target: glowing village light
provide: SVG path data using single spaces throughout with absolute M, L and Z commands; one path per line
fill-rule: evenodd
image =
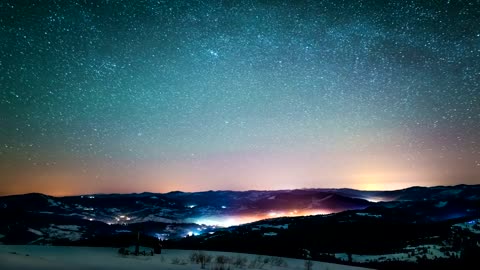
M 154 236 L 159 240 L 168 240 L 168 234 L 162 233 L 154 233 Z
M 268 215 L 270 217 L 275 217 L 284 216 L 284 213 L 280 212 L 269 212 Z
M 384 201 L 384 199 L 380 197 L 369 197 L 365 199 L 370 202 L 375 202 L 373 203 Z
M 190 236 L 197 236 L 201 234 L 191 231 L 189 231 L 185 237 L 188 236 L 192 237 Z
M 227 228 L 225 227 L 237 226 L 243 224 L 254 222 L 259 220 L 290 216 L 300 216 L 323 215 L 327 215 L 336 212 L 329 209 L 316 209 L 300 210 L 294 209 L 296 210 L 274 211 L 273 210 L 263 214 L 251 215 L 235 216 L 231 216 L 223 215 L 203 217 L 195 219 L 188 219 L 188 221 L 200 225 L 206 226 L 210 228 L 215 228 L 215 226 L 222 227 Z
M 229 217 L 217 217 L 215 218 L 202 218 L 195 221 L 194 222 L 198 224 L 202 224 L 214 228 L 217 226 L 224 227 L 229 227 L 239 225 L 243 223 L 239 220 L 235 218 Z

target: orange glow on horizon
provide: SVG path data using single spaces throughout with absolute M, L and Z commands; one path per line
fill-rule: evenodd
M 390 154 L 385 151 L 372 156 L 364 156 L 358 153 L 348 153 L 305 155 L 247 154 L 216 155 L 196 160 L 180 160 L 161 163 L 155 160 L 147 160 L 133 166 L 126 161 L 93 160 L 82 167 L 73 162 L 58 163 L 54 166 L 46 167 L 2 167 L 2 184 L 0 195 L 22 194 L 34 192 L 57 196 L 109 193 L 137 193 L 146 192 L 163 193 L 174 191 L 194 192 L 213 190 L 232 190 L 236 191 L 255 190 L 269 190 L 315 188 L 352 188 L 362 190 L 394 190 L 417 186 L 451 185 L 456 183 L 473 184 L 476 178 L 465 170 L 441 170 L 449 167 L 450 160 L 436 160 L 434 156 L 415 161 L 415 166 L 400 158 L 400 154 Z

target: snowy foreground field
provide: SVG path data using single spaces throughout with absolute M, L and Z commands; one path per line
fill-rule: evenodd
M 194 269 L 201 269 L 201 265 L 191 262 L 190 258 L 194 251 L 186 250 L 163 250 L 162 254 L 151 256 L 123 256 L 119 254 L 115 248 L 66 247 L 52 246 L 18 245 L 0 245 L 0 269 L 4 270 L 15 269 L 43 269 L 47 270 L 66 269 L 72 270 L 77 269 L 156 269 L 171 270 Z M 205 251 L 204 254 L 212 255 L 212 262 L 206 264 L 205 269 L 238 269 L 231 263 L 226 263 L 221 267 L 215 262 L 217 256 L 224 256 L 233 260 L 242 258 L 245 263 L 244 269 L 262 269 L 266 270 L 273 269 L 285 270 L 294 269 L 306 269 L 305 260 L 292 259 L 272 257 L 247 254 Z M 329 270 L 366 269 L 363 268 L 313 261 L 310 269 L 315 270 Z M 281 262 L 282 266 L 278 266 L 272 265 L 271 261 Z M 264 259 L 271 262 L 263 264 Z M 252 263 L 262 261 L 262 263 Z

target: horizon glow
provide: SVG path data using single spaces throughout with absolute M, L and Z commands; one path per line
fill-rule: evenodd
M 3 13 L 0 29 L 0 195 L 35 192 L 58 196 L 87 194 L 219 190 L 266 190 L 316 188 L 350 188 L 366 190 L 392 190 L 410 187 L 480 183 L 480 33 L 478 29 L 479 3 L 424 1 L 277 1 L 141 1 L 68 1 L 27 4 L 7 0 L 0 3 Z

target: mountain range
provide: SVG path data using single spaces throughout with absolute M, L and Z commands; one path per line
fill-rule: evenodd
M 454 261 L 469 255 L 470 250 L 480 248 L 480 185 L 461 185 L 457 186 L 415 187 L 392 191 L 363 191 L 351 189 L 312 189 L 261 191 L 212 191 L 188 193 L 184 192 L 127 194 L 91 194 L 78 196 L 56 197 L 35 193 L 0 197 L 0 242 L 6 244 L 46 244 L 61 245 L 120 246 L 128 243 L 135 232 L 141 232 L 145 241 L 153 244 L 157 241 L 162 241 L 169 247 L 187 249 L 205 249 L 253 253 L 316 259 L 378 267 L 395 263 L 415 263 L 441 260 Z

